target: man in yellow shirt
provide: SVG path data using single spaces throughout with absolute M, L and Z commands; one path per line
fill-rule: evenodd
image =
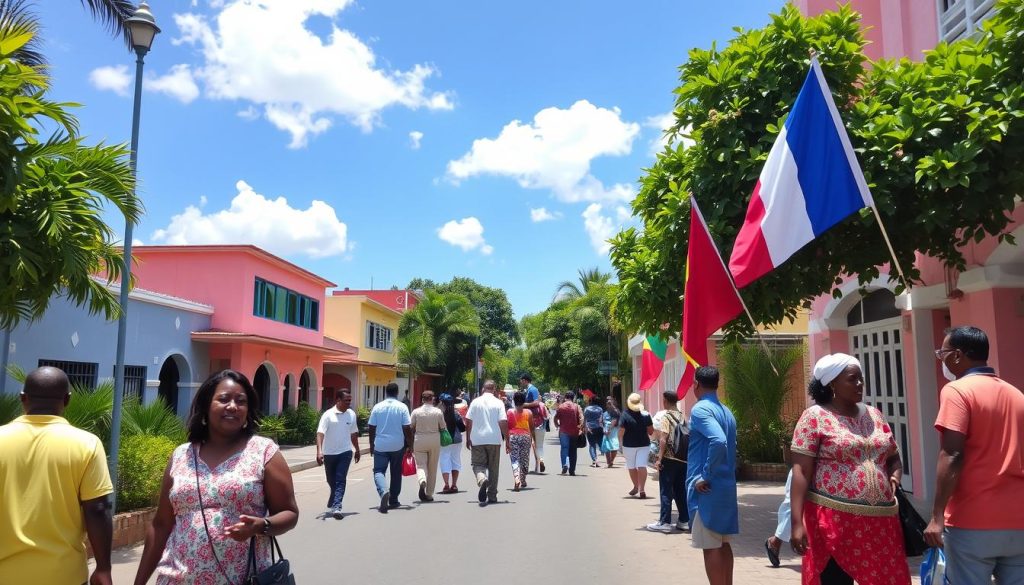
M 110 585 L 112 530 L 109 495 L 113 492 L 103 445 L 96 436 L 72 426 L 61 416 L 70 400 L 70 383 L 63 371 L 44 366 L 28 374 L 21 397 L 25 415 L 0 428 L 0 583 L 34 583 L 60 585 L 82 585 L 88 577 L 87 560 L 82 533 L 87 533 L 97 562 L 89 585 Z

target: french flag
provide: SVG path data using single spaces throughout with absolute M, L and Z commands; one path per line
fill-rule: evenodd
M 791 111 L 769 154 L 753 192 L 742 228 L 738 234 L 729 262 L 729 268 L 737 287 L 742 288 L 780 265 L 805 245 L 856 211 L 874 204 L 846 131 L 816 57 L 812 57 L 810 71 Z

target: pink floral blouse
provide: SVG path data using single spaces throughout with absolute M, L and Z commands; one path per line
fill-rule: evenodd
M 792 444 L 792 451 L 816 458 L 815 472 L 808 498 L 821 505 L 842 511 L 874 516 L 896 514 L 895 497 L 890 484 L 886 461 L 898 451 L 893 434 L 879 409 L 861 404 L 858 416 L 852 417 L 838 415 L 818 405 L 811 406 L 804 411 L 795 429 Z
M 266 515 L 263 481 L 265 464 L 278 452 L 278 446 L 266 437 L 253 436 L 244 448 L 211 470 L 203 460 L 199 446 L 198 473 L 206 519 L 220 565 L 214 558 L 200 512 L 195 469 L 190 443 L 179 445 L 172 454 L 170 474 L 172 481 L 169 497 L 175 516 L 175 525 L 169 537 L 157 570 L 157 584 L 223 585 L 226 581 L 232 584 L 241 583 L 246 576 L 249 543 L 232 540 L 224 534 L 226 528 L 236 523 L 242 514 L 261 517 Z M 257 538 L 257 564 L 260 570 L 270 565 L 270 542 L 264 538 Z

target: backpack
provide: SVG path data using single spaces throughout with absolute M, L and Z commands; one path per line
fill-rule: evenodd
M 689 429 L 687 424 L 666 413 L 666 415 L 676 423 L 667 440 L 667 448 L 673 458 L 683 461 L 687 460 L 689 441 Z

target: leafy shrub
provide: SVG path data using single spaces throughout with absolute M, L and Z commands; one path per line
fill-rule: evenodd
M 356 412 L 357 418 L 357 426 L 360 434 L 363 434 L 367 432 L 368 421 L 371 413 L 371 409 L 367 407 L 363 406 L 358 408 Z
M 171 454 L 178 444 L 166 437 L 139 434 L 125 438 L 121 445 L 119 459 L 118 490 L 118 512 L 154 506 L 159 495 L 163 474 Z
M 276 442 L 281 442 L 282 438 L 287 434 L 288 428 L 287 423 L 282 415 L 269 415 L 261 418 L 259 434 L 272 439 Z
M 6 424 L 10 422 L 14 419 L 22 415 L 23 411 L 19 397 L 11 394 L 0 395 L 0 425 Z
M 109 447 L 114 391 L 113 381 L 106 380 L 93 389 L 75 386 L 72 391 L 71 399 L 64 413 L 64 418 L 72 425 L 96 435 Z
M 286 409 L 282 414 L 286 424 L 287 430 L 280 439 L 282 443 L 292 445 L 310 445 L 316 442 L 316 430 L 319 422 L 320 414 L 307 403 L 300 403 L 296 409 Z
M 184 424 L 163 400 L 157 400 L 147 405 L 143 405 L 136 398 L 124 402 L 121 433 L 123 438 L 138 435 L 161 436 L 166 437 L 176 444 L 185 443 L 187 432 Z

